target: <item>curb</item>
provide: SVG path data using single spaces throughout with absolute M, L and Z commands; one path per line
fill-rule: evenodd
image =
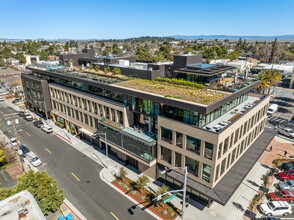
M 142 208 L 146 208 L 145 211 L 153 217 L 157 219 L 158 220 L 165 220 L 165 219 L 156 214 L 148 208 L 147 208 L 138 201 L 132 197 L 130 196 L 126 196 L 126 195 L 123 191 L 118 188 L 108 180 L 104 177 L 104 170 L 106 170 L 106 168 L 104 168 L 100 171 L 99 175 L 102 181 L 103 181 L 108 185 L 114 189 L 122 195 L 127 198 L 132 202 L 136 204 L 137 203 L 139 202 L 140 204 L 137 206 L 140 207 L 142 210 Z
M 59 137 L 63 139 L 69 143 L 72 144 L 72 142 L 65 138 L 61 135 L 54 131 L 55 134 L 59 136 Z

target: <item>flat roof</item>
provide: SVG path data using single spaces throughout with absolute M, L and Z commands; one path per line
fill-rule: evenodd
M 178 73 L 191 74 L 198 75 L 211 76 L 219 74 L 225 72 L 229 70 L 235 69 L 235 67 L 226 65 L 214 65 L 208 66 L 208 64 L 197 65 L 195 64 L 189 64 L 191 65 L 187 65 L 187 67 L 176 70 L 173 72 Z
M 222 205 L 226 205 L 226 204 L 240 185 L 250 171 L 264 151 L 268 145 L 274 137 L 276 135 L 277 131 L 273 129 L 265 128 L 263 132 L 256 140 L 252 145 L 225 175 L 217 184 L 214 188 L 210 188 L 194 180 L 187 178 L 187 186 L 209 198 L 218 203 Z M 167 175 L 180 182 L 183 183 L 184 175 L 172 170 L 171 172 L 167 174 Z
M 0 213 L 6 213 L 1 215 L 1 220 L 23 219 L 38 220 L 46 220 L 46 219 L 39 206 L 32 194 L 26 190 L 24 190 L 1 201 L 0 202 Z

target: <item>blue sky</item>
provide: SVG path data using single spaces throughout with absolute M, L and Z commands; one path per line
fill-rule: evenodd
M 294 34 L 294 18 L 293 14 L 294 0 L 248 0 L 244 1 L 232 0 L 180 0 L 106 0 L 102 1 L 98 0 L 53 0 L 49 1 L 41 0 L 0 0 L 0 38 L 20 38 L 24 39 L 29 38 L 44 38 L 48 39 L 61 38 L 84 39 L 95 38 L 100 39 L 137 37 L 142 36 L 197 35 L 213 35 L 217 34 L 232 35 L 261 35 L 265 36 L 274 35 Z

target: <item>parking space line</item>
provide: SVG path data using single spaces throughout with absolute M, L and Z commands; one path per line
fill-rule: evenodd
M 71 173 L 79 182 L 80 180 L 72 171 Z
M 29 133 L 25 132 L 28 136 L 31 136 Z
M 49 152 L 51 155 L 51 150 L 50 152 L 47 148 L 45 148 L 47 152 Z
M 116 220 L 120 220 L 111 212 L 110 213 Z

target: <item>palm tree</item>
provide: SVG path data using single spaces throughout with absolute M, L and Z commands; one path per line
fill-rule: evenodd
M 262 73 L 259 74 L 259 77 L 260 83 L 258 87 L 258 88 L 262 90 L 263 93 L 265 93 L 265 90 L 268 90 L 268 95 L 270 92 L 270 90 L 271 86 L 276 85 L 281 82 L 282 78 L 281 73 L 275 69 L 271 69 L 273 70 L 266 70 Z

